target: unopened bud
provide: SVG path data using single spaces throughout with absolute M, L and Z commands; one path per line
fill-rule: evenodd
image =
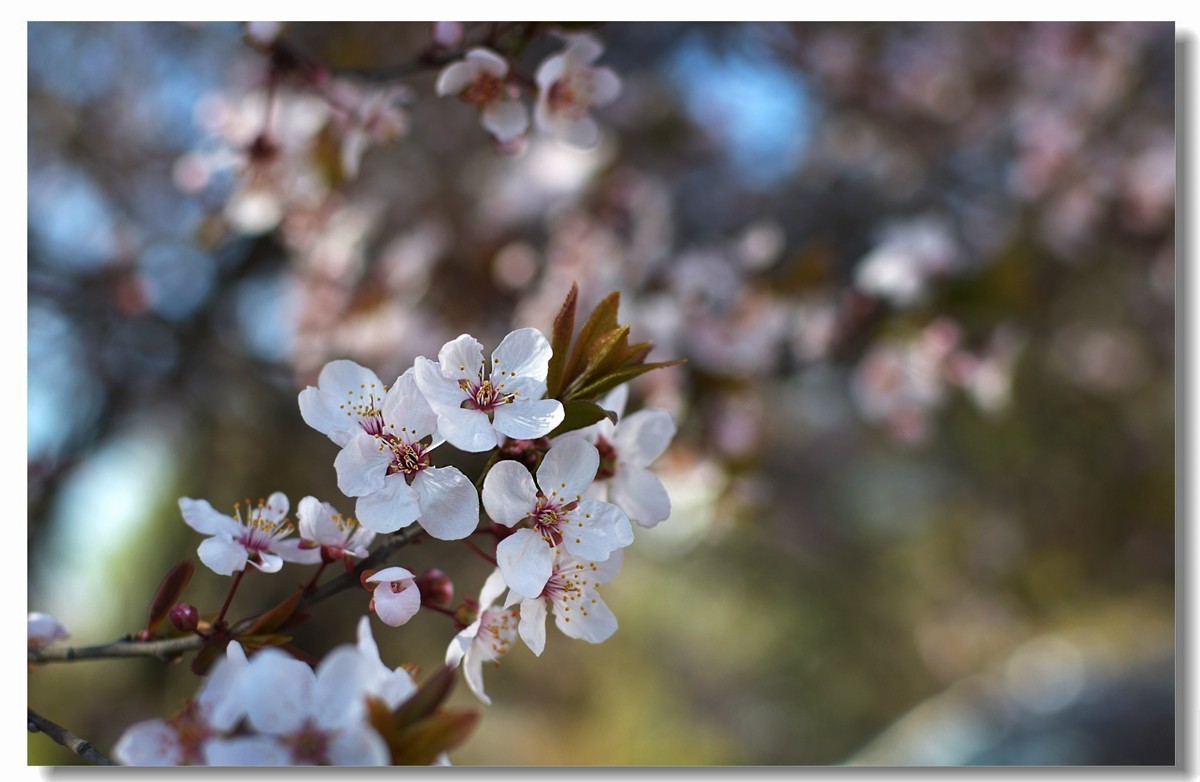
M 186 603 L 178 603 L 173 607 L 169 613 L 169 618 L 173 626 L 177 629 L 183 632 L 192 632 L 198 627 L 199 617 L 197 609 L 193 605 Z
M 415 580 L 424 604 L 444 608 L 448 608 L 453 600 L 454 588 L 451 580 L 442 570 L 435 568 L 430 568 L 419 576 Z

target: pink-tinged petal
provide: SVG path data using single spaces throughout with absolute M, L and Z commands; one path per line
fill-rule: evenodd
M 272 549 L 284 562 L 305 565 L 321 563 L 321 555 L 320 548 L 302 547 L 303 541 L 297 537 L 276 542 L 272 545 Z
M 328 363 L 323 369 L 318 380 L 321 396 L 310 398 L 311 404 L 321 408 L 321 412 L 310 410 L 307 415 L 302 399 L 301 414 L 310 425 L 326 434 L 336 443 L 343 445 L 350 434 L 361 428 L 360 423 L 362 416 L 377 410 L 384 397 L 383 384 L 372 371 L 348 360 L 339 360 Z M 323 428 L 328 416 L 325 414 L 335 409 L 341 417 L 342 424 L 331 432 Z M 310 421 L 309 414 L 314 417 Z
M 519 137 L 526 132 L 529 126 L 529 114 L 524 104 L 516 100 L 505 100 L 491 103 L 483 110 L 481 118 L 483 127 L 503 143 Z
M 405 568 L 397 566 L 393 566 L 378 571 L 365 580 L 371 583 L 381 583 L 415 578 L 414 574 Z
M 459 387 L 456 381 L 443 375 L 439 364 L 424 357 L 418 357 L 413 368 L 414 379 L 420 392 L 428 404 L 435 413 L 460 409 L 462 402 L 467 399 L 467 393 Z
M 364 432 L 354 436 L 339 453 L 334 462 L 339 489 L 348 496 L 359 497 L 379 491 L 383 486 L 385 477 L 392 461 L 392 453 L 382 440 Z
M 235 572 L 242 570 L 245 566 L 248 555 L 244 547 L 232 540 L 222 537 L 212 537 L 203 541 L 198 548 L 198 556 L 203 563 L 219 575 L 231 576 Z
M 543 95 L 550 89 L 551 85 L 561 77 L 567 64 L 566 57 L 561 53 L 552 56 L 542 62 L 536 72 L 535 79 L 539 89 L 539 93 Z
M 578 119 L 556 118 L 552 130 L 553 134 L 562 141 L 572 146 L 585 150 L 593 149 L 600 141 L 600 130 L 595 121 L 586 115 Z
M 521 529 L 499 543 L 496 550 L 496 560 L 503 578 L 510 588 L 525 597 L 534 598 L 540 595 L 552 572 L 553 553 L 549 545 L 539 534 L 529 529 Z
M 521 638 L 536 656 L 540 656 L 544 649 L 546 637 L 545 621 L 546 617 L 546 599 L 540 598 L 526 599 L 521 602 L 520 619 L 518 630 Z
M 261 518 L 274 524 L 278 524 L 287 516 L 290 506 L 289 500 L 285 494 L 281 492 L 273 492 L 267 499 L 265 505 L 259 514 Z
M 507 377 L 529 377 L 544 382 L 548 371 L 548 364 L 553 352 L 546 337 L 536 328 L 522 328 L 509 333 L 496 348 L 492 355 L 492 377 L 502 373 Z
M 353 556 L 360 558 L 368 557 L 369 551 L 368 547 L 376 535 L 374 531 L 366 528 L 359 524 L 356 525 L 344 544 L 344 550 Z
M 176 730 L 161 719 L 156 719 L 138 723 L 126 729 L 119 739 L 113 750 L 114 759 L 123 765 L 142 766 L 173 766 L 183 763 L 184 755 Z
M 477 410 L 456 408 L 439 410 L 438 421 L 439 434 L 454 447 L 467 452 L 482 452 L 494 448 L 498 443 L 496 432 L 485 413 Z
M 617 549 L 605 560 L 592 563 L 595 567 L 591 575 L 590 580 L 597 583 L 603 584 L 609 582 L 617 576 L 622 565 L 624 553 L 624 549 Z
M 388 391 L 383 403 L 382 410 L 388 433 L 411 442 L 418 441 L 427 436 L 434 434 L 437 427 L 437 416 L 424 397 L 418 387 L 414 370 L 410 369 L 399 377 Z
M 405 479 L 403 474 L 397 473 L 385 477 L 381 490 L 359 498 L 356 505 L 356 516 L 363 526 L 377 533 L 393 532 L 412 523 L 420 516 L 420 508 L 417 496 Z
M 482 660 L 473 643 L 468 649 L 463 662 L 464 677 L 467 681 L 468 687 L 479 700 L 486 705 L 491 705 L 491 701 L 484 691 L 482 671 Z
M 483 347 L 476 339 L 467 334 L 463 334 L 451 341 L 444 344 L 438 355 L 440 370 L 444 376 L 456 381 L 463 379 L 477 381 L 483 367 Z
M 671 510 L 669 495 L 658 476 L 646 469 L 629 465 L 621 465 L 610 481 L 610 495 L 611 501 L 625 511 L 629 518 L 644 527 L 652 527 L 668 518 Z
M 563 36 L 569 42 L 564 54 L 572 66 L 585 66 L 590 64 L 600 57 L 604 49 L 603 45 L 593 36 L 586 33 Z
M 497 463 L 489 471 L 484 481 L 482 493 L 483 505 L 489 517 L 498 523 L 511 527 L 531 514 L 537 503 L 537 487 L 528 469 L 517 461 L 505 460 Z
M 472 482 L 455 467 L 426 468 L 418 474 L 411 485 L 417 495 L 421 511 L 420 524 L 432 537 L 442 540 L 457 540 L 467 537 L 477 528 L 479 521 L 479 496 Z
M 337 766 L 383 766 L 390 765 L 391 755 L 385 742 L 373 728 L 366 723 L 356 726 L 351 726 L 333 735 L 328 748 L 328 759 L 331 764 Z
M 513 403 L 518 403 L 541 400 L 546 390 L 545 382 L 532 377 L 503 375 L 496 373 L 492 378 L 494 385 L 505 394 L 513 394 L 516 398 Z
M 211 766 L 284 766 L 293 765 L 292 753 L 280 740 L 272 736 L 247 736 L 228 739 L 213 739 L 206 744 L 204 752 L 205 764 Z
M 485 581 L 481 589 L 479 599 L 479 603 L 481 611 L 491 606 L 500 596 L 508 586 L 499 570 L 494 570 Z
M 364 695 L 367 689 L 368 675 L 367 664 L 356 647 L 345 645 L 336 648 L 325 657 L 317 667 L 313 695 L 313 712 L 317 725 L 326 730 L 354 726 L 363 719 L 365 711 Z
M 588 560 L 599 562 L 607 559 L 614 550 L 630 545 L 633 541 L 632 527 L 626 515 L 615 505 L 594 500 L 584 500 L 569 516 L 563 527 L 563 547 L 572 555 Z
M 333 518 L 334 508 L 328 503 L 324 503 L 311 496 L 305 496 L 300 502 L 297 509 L 298 528 L 300 537 L 306 540 L 326 545 L 340 545 L 344 539 L 344 535 Z
M 27 625 L 29 646 L 42 646 L 58 640 L 69 638 L 69 634 L 64 626 L 54 617 L 48 614 L 40 612 L 29 612 Z
M 523 402 L 517 401 L 498 407 L 495 411 L 493 425 L 496 430 L 514 439 L 535 439 L 547 435 L 563 421 L 565 412 L 560 401 L 553 399 Z
M 226 535 L 235 536 L 241 533 L 241 527 L 236 520 L 215 510 L 207 500 L 197 500 L 187 497 L 179 499 L 179 506 L 185 522 L 193 529 L 205 535 Z
M 359 620 L 356 630 L 357 647 L 364 660 L 378 668 L 386 668 L 382 662 L 377 643 L 373 637 L 369 617 L 364 614 Z
M 283 561 L 282 557 L 269 552 L 260 552 L 259 557 L 255 560 L 250 560 L 250 563 L 259 570 L 266 573 L 275 573 L 282 569 Z
M 509 67 L 507 60 L 491 50 L 483 47 L 475 47 L 466 54 L 467 60 L 477 65 L 479 69 L 499 78 L 503 78 L 508 73 Z
M 622 87 L 620 78 L 610 68 L 604 67 L 591 69 L 591 90 L 589 99 L 593 106 L 604 106 L 614 101 L 620 95 Z
M 461 92 L 477 78 L 479 68 L 476 64 L 464 61 L 459 61 L 446 66 L 439 74 L 435 89 L 438 96 L 456 95 Z
M 246 707 L 248 721 L 254 729 L 260 732 L 281 735 L 298 730 L 308 718 L 313 717 L 315 675 L 308 665 L 275 648 L 266 648 L 256 654 L 242 676 L 242 694 Z
M 540 93 L 534 108 L 534 118 L 535 124 L 539 130 L 545 133 L 553 134 L 556 120 L 556 116 L 548 102 L 546 90 L 544 88 Z
M 599 643 L 612 636 L 618 626 L 616 617 L 594 590 L 586 590 L 581 601 L 573 601 L 568 612 L 564 610 L 566 606 L 554 605 L 555 624 L 567 636 L 593 643 Z
M 655 409 L 649 409 L 636 412 L 622 419 L 617 428 L 614 441 L 620 461 L 638 467 L 646 467 L 659 457 L 668 447 L 676 432 L 676 426 L 670 414 L 663 410 Z
M 373 593 L 375 612 L 383 622 L 393 627 L 403 626 L 416 614 L 420 607 L 420 592 L 414 580 L 408 578 L 378 584 Z M 373 576 L 372 581 L 379 580 Z
M 566 436 L 559 439 L 547 452 L 538 470 L 537 481 L 543 492 L 550 496 L 566 497 L 570 502 L 582 494 L 592 483 L 599 467 L 598 449 L 581 436 Z

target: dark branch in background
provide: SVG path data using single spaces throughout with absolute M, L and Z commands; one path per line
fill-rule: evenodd
M 98 751 L 87 741 L 73 734 L 69 731 L 28 708 L 28 729 L 30 733 L 42 733 L 80 757 L 98 765 L 112 766 L 117 764 Z
M 28 662 L 32 664 L 86 660 L 138 657 L 151 657 L 167 663 L 182 653 L 199 649 L 206 639 L 194 634 L 185 637 L 148 641 L 136 641 L 127 637 L 111 643 L 86 647 L 69 647 L 55 646 L 28 649 Z M 415 541 L 424 531 L 420 526 L 415 525 L 392 536 L 359 564 L 353 572 L 344 573 L 304 596 L 301 601 L 302 606 L 313 605 L 349 588 L 359 586 L 362 573 L 381 564 L 395 551 Z M 253 623 L 253 617 L 238 623 L 233 629 L 234 637 Z

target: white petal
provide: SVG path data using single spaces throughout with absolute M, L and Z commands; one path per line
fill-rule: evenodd
M 326 545 L 339 545 L 345 540 L 342 531 L 332 517 L 331 507 L 328 503 L 324 503 L 311 496 L 304 496 L 298 506 L 297 515 L 300 538 Z
M 203 541 L 198 548 L 198 554 L 201 561 L 216 573 L 228 576 L 244 568 L 247 560 L 247 552 L 245 548 L 231 539 L 223 537 L 212 537 Z
M 292 732 L 300 728 L 308 717 L 313 716 L 313 692 L 315 684 L 315 675 L 308 665 L 275 648 L 268 648 L 257 653 L 242 676 L 243 685 L 242 690 L 249 723 L 258 731 L 280 735 Z
M 414 370 L 410 369 L 399 377 L 387 393 L 382 406 L 382 411 L 389 433 L 402 438 L 409 442 L 415 442 L 436 432 L 437 417 L 418 387 Z
M 461 61 L 446 66 L 440 73 L 436 85 L 436 93 L 440 96 L 455 95 L 461 92 L 477 78 L 479 67 L 473 63 Z
M 420 508 L 417 496 L 401 473 L 385 476 L 382 488 L 376 492 L 359 498 L 356 505 L 356 515 L 359 522 L 365 527 L 377 533 L 386 533 L 395 531 L 410 524 L 420 516 Z
M 489 73 L 494 76 L 502 78 L 507 74 L 509 68 L 508 63 L 505 59 L 493 51 L 483 47 L 476 47 L 469 51 L 466 56 L 467 60 L 477 65 L 478 69 Z
M 658 476 L 646 469 L 629 465 L 621 465 L 610 481 L 610 495 L 612 502 L 625 511 L 629 518 L 644 527 L 652 527 L 668 518 L 671 510 L 669 495 Z
M 598 403 L 602 408 L 616 413 L 619 421 L 624 416 L 626 405 L 627 407 L 629 392 L 629 386 L 627 382 L 611 390 Z
M 479 599 L 480 611 L 484 610 L 492 605 L 500 596 L 508 586 L 499 570 L 494 570 L 485 581 L 481 589 Z
M 418 474 L 411 485 L 417 495 L 421 511 L 420 524 L 432 537 L 442 540 L 456 540 L 468 537 L 479 525 L 479 497 L 472 482 L 455 467 L 426 468 Z
M 379 491 L 383 486 L 385 477 L 392 460 L 392 453 L 382 440 L 371 435 L 362 432 L 352 438 L 339 453 L 334 462 L 339 489 L 348 496 L 359 497 Z
M 338 397 L 357 397 L 373 387 L 382 389 L 382 383 L 374 372 L 350 360 L 336 360 L 326 364 L 319 375 L 318 382 L 319 388 Z
M 591 69 L 591 81 L 592 89 L 589 98 L 593 106 L 602 106 L 613 102 L 620 94 L 622 88 L 620 78 L 610 68 L 604 67 Z
M 398 581 L 401 591 L 395 592 L 392 587 L 392 582 L 380 583 L 373 592 L 375 612 L 383 622 L 393 627 L 399 627 L 408 622 L 419 610 L 421 601 L 419 589 L 412 579 L 403 579 Z
M 489 471 L 484 481 L 482 493 L 483 504 L 489 517 L 498 523 L 510 527 L 530 515 L 537 503 L 537 487 L 528 469 L 521 463 L 509 459 L 497 463 Z
M 521 529 L 500 542 L 496 551 L 497 563 L 504 580 L 510 588 L 527 598 L 539 597 L 551 574 L 553 554 L 549 545 L 539 534 L 529 529 Z
M 205 535 L 216 535 L 221 534 L 234 536 L 240 533 L 241 527 L 236 520 L 215 510 L 207 500 L 197 500 L 187 497 L 179 499 L 179 506 L 185 522 L 193 529 Z
M 248 661 L 240 644 L 234 640 L 227 646 L 225 657 L 218 659 L 198 693 L 196 700 L 209 725 L 220 731 L 230 730 L 245 714 L 245 705 L 241 695 L 241 678 L 248 666 Z
M 572 146 L 585 150 L 594 148 L 598 144 L 600 137 L 599 127 L 589 115 L 575 119 L 559 117 L 555 118 L 552 129 L 553 134 L 562 141 Z
M 496 137 L 500 142 L 507 142 L 519 137 L 527 131 L 529 124 L 529 114 L 524 104 L 516 100 L 505 100 L 491 103 L 482 112 L 481 119 L 483 127 Z
M 609 503 L 593 500 L 583 500 L 577 509 L 570 514 L 563 526 L 563 546 L 570 554 L 585 559 L 599 562 L 607 559 L 614 550 L 630 545 L 633 541 L 632 528 L 626 515 L 616 506 Z
M 418 357 L 413 368 L 413 375 L 419 390 L 429 406 L 437 413 L 449 410 L 457 410 L 467 398 L 467 394 L 458 386 L 456 381 L 443 375 L 439 364 L 424 357 Z
M 569 44 L 564 54 L 573 66 L 587 65 L 599 58 L 603 51 L 603 45 L 592 35 L 585 33 L 580 33 L 563 36 Z
M 546 612 L 546 599 L 540 598 L 522 600 L 520 611 L 519 634 L 522 639 L 535 655 L 540 656 L 545 646 L 546 634 L 545 626 Z
M 545 336 L 537 328 L 522 328 L 509 333 L 492 354 L 492 376 L 495 377 L 502 372 L 505 377 L 531 377 L 542 382 L 546 380 L 549 361 L 552 355 L 552 350 Z
M 328 750 L 328 759 L 331 764 L 338 766 L 383 766 L 390 765 L 391 755 L 385 742 L 371 726 L 366 723 L 340 730 L 332 736 Z
M 228 739 L 216 739 L 209 741 L 205 747 L 205 764 L 211 766 L 285 766 L 293 764 L 291 751 L 277 739 L 271 736 L 247 736 Z
M 570 502 L 582 494 L 593 481 L 599 466 L 599 457 L 597 448 L 580 436 L 567 436 L 559 439 L 547 452 L 538 470 L 537 481 L 543 492 L 550 496 L 566 497 Z
M 126 729 L 119 739 L 113 750 L 114 759 L 125 765 L 148 766 L 170 766 L 182 764 L 184 758 L 176 730 L 161 719 L 156 719 L 138 723 Z
M 290 506 L 287 496 L 281 492 L 273 492 L 267 499 L 265 505 L 259 513 L 259 517 L 276 525 L 280 522 L 287 516 Z
M 358 429 L 358 418 L 346 416 L 346 409 L 338 407 L 346 400 L 313 386 L 309 386 L 298 395 L 299 407 L 303 420 L 314 429 L 332 438 L 337 434 Z
M 463 664 L 464 675 L 469 688 L 482 703 L 490 705 L 491 701 L 484 691 L 482 672 L 482 660 L 476 652 L 473 644 L 467 651 Z
M 272 545 L 272 550 L 285 562 L 304 565 L 318 564 L 322 561 L 320 548 L 304 547 L 302 539 L 294 538 L 278 541 Z
M 476 619 L 473 623 L 456 635 L 448 646 L 445 658 L 445 664 L 450 667 L 457 667 L 463 660 L 466 652 L 470 647 L 481 626 L 481 619 Z
M 397 566 L 392 566 L 376 572 L 371 576 L 365 580 L 371 583 L 381 583 L 415 578 L 414 574 L 405 568 Z
M 661 409 L 648 409 L 636 412 L 622 419 L 617 428 L 614 441 L 620 461 L 639 467 L 645 467 L 658 458 L 668 447 L 676 432 L 676 426 L 670 414 Z
M 464 334 L 453 340 L 444 344 L 438 355 L 439 363 L 442 374 L 456 382 L 461 379 L 473 380 L 477 382 L 483 366 L 483 349 L 481 344 L 470 335 Z
M 548 58 L 541 63 L 535 75 L 535 80 L 539 89 L 539 95 L 544 95 L 549 89 L 552 84 L 560 78 L 566 65 L 566 57 L 560 53 Z
M 439 435 L 456 448 L 469 452 L 482 452 L 494 448 L 498 443 L 496 432 L 486 414 L 478 410 L 454 408 L 456 409 L 439 409 L 438 414 L 438 427 Z
M 582 601 L 572 601 L 569 611 L 564 611 L 556 602 L 554 609 L 556 626 L 569 637 L 587 641 L 591 643 L 599 643 L 610 637 L 618 628 L 616 617 L 594 590 L 586 590 Z
M 51 615 L 40 612 L 29 612 L 27 623 L 28 641 L 30 646 L 42 646 L 58 640 L 69 638 L 69 634 L 64 625 Z
M 282 569 L 283 561 L 282 557 L 272 553 L 263 551 L 259 553 L 257 560 L 250 560 L 250 563 L 259 570 L 266 573 L 275 573 Z
M 383 664 L 379 653 L 378 646 L 371 631 L 370 621 L 368 615 L 363 615 L 360 619 L 356 629 L 357 648 L 365 660 L 376 663 L 381 667 L 387 668 Z
M 535 439 L 547 435 L 564 420 L 565 412 L 561 402 L 555 399 L 546 399 L 526 402 L 517 401 L 500 406 L 495 410 L 493 425 L 496 430 L 514 439 Z
M 313 693 L 313 713 L 317 724 L 326 730 L 353 725 L 361 721 L 365 708 L 364 698 L 368 673 L 365 662 L 357 648 L 347 645 L 335 648 L 323 659 L 317 668 Z

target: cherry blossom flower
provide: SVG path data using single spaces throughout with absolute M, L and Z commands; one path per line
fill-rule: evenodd
M 673 439 L 676 429 L 673 419 L 666 410 L 647 409 L 625 416 L 624 411 L 628 396 L 628 385 L 621 385 L 599 401 L 600 406 L 617 413 L 619 420 L 615 425 L 607 418 L 579 433 L 595 445 L 600 455 L 596 481 L 604 487 L 607 500 L 617 505 L 634 521 L 644 527 L 653 527 L 669 517 L 671 509 L 669 496 L 661 480 L 647 467 L 662 454 Z
M 311 496 L 306 496 L 300 501 L 297 511 L 299 538 L 278 541 L 274 549 L 285 561 L 303 564 L 316 564 L 322 561 L 348 560 L 352 558 L 362 558 L 368 555 L 368 547 L 375 536 L 375 532 L 360 525 L 353 519 L 341 515 L 329 502 L 322 502 Z
M 498 462 L 488 473 L 483 485 L 483 503 L 489 515 L 498 523 L 511 527 L 521 522 L 529 524 L 502 540 L 496 550 L 497 563 L 506 583 L 521 596 L 532 599 L 540 596 L 552 574 L 555 549 L 562 545 L 569 554 L 593 561 L 604 561 L 616 550 L 633 542 L 633 532 L 626 514 L 614 504 L 582 497 L 597 474 L 599 456 L 596 448 L 579 435 L 561 437 L 547 452 L 538 468 L 536 482 L 524 464 L 509 460 Z
M 421 602 L 420 592 L 415 582 L 415 576 L 409 570 L 399 567 L 389 567 L 374 574 L 365 580 L 378 585 L 374 588 L 371 606 L 380 619 L 390 626 L 398 627 L 408 622 L 419 609 Z
M 564 51 L 548 58 L 540 65 L 535 77 L 539 90 L 535 113 L 535 119 L 539 128 L 574 146 L 588 148 L 596 146 L 600 137 L 599 128 L 590 115 L 591 109 L 611 103 L 620 95 L 621 85 L 619 77 L 608 67 L 590 67 L 603 51 L 603 47 L 593 36 L 582 34 L 564 36 L 568 46 Z
M 493 605 L 503 593 L 506 585 L 500 571 L 494 571 L 486 580 L 481 590 L 479 600 L 479 613 L 475 621 L 455 636 L 447 650 L 445 664 L 457 668 L 461 663 L 469 689 L 484 703 L 490 705 L 491 701 L 484 691 L 482 675 L 482 663 L 496 661 L 510 650 L 518 631 L 518 607 L 502 608 Z
M 243 648 L 235 641 L 227 646 L 225 657 L 218 660 L 193 700 L 189 701 L 176 715 L 167 720 L 157 719 L 140 722 L 126 729 L 114 747 L 114 757 L 125 765 L 150 765 L 154 766 L 200 764 L 209 763 L 207 753 L 212 741 L 233 728 L 245 713 L 242 701 L 237 697 L 248 662 Z
M 366 694 L 381 700 L 388 708 L 393 710 L 416 693 L 417 687 L 408 671 L 401 666 L 391 670 L 383 663 L 376 643 L 371 632 L 369 617 L 362 616 L 357 627 L 357 649 L 363 661 L 364 686 Z
M 327 655 L 315 672 L 306 664 L 275 648 L 267 648 L 256 654 L 242 676 L 239 695 L 253 734 L 210 741 L 205 754 L 210 765 L 387 765 L 391 760 L 386 743 L 367 722 L 364 692 L 372 675 L 357 647 L 342 646 Z
M 356 516 L 364 526 L 378 533 L 391 532 L 418 520 L 429 535 L 442 540 L 460 539 L 472 533 L 478 524 L 478 496 L 472 482 L 455 467 L 432 467 L 429 452 L 442 442 L 434 437 L 439 421 L 419 390 L 411 369 L 388 390 L 371 371 L 349 361 L 341 360 L 328 363 L 319 376 L 319 387 L 309 387 L 300 394 L 300 408 L 305 421 L 343 447 L 335 461 L 339 488 L 349 496 L 357 497 Z
M 507 82 L 509 67 L 507 60 L 487 48 L 478 47 L 467 52 L 465 59 L 448 65 L 439 74 L 436 89 L 438 96 L 457 95 L 462 101 L 480 108 L 482 125 L 500 142 L 509 142 L 526 132 L 529 122 L 527 110 L 519 99 L 519 88 Z
M 229 575 L 242 570 L 248 562 L 264 572 L 272 573 L 281 570 L 283 559 L 276 550 L 276 546 L 294 529 L 287 517 L 289 502 L 287 496 L 276 491 L 270 497 L 255 504 L 247 499 L 244 506 L 240 503 L 235 504 L 233 517 L 221 514 L 207 501 L 181 497 L 179 504 L 185 522 L 198 532 L 211 536 L 199 545 L 198 554 L 203 563 L 218 574 Z
M 623 551 L 617 550 L 605 561 L 597 563 L 569 555 L 557 548 L 552 572 L 540 596 L 529 600 L 510 589 L 505 607 L 520 603 L 519 635 L 535 655 L 541 655 L 546 641 L 545 620 L 548 607 L 553 611 L 556 625 L 567 637 L 598 643 L 610 637 L 617 629 L 616 617 L 599 596 L 597 587 L 615 577 L 621 565 Z
M 36 648 L 47 645 L 55 641 L 68 638 L 69 634 L 64 625 L 51 615 L 40 612 L 28 612 L 28 648 Z
M 546 390 L 545 380 L 552 351 L 544 335 L 535 328 L 522 328 L 508 334 L 492 354 L 490 373 L 486 378 L 482 344 L 466 333 L 441 347 L 437 363 L 425 357 L 418 358 L 414 368 L 417 385 L 437 417 L 437 431 L 458 449 L 473 452 L 487 451 L 499 444 L 501 435 L 517 439 L 535 439 L 546 435 L 562 422 L 565 413 L 559 400 L 541 398 Z

